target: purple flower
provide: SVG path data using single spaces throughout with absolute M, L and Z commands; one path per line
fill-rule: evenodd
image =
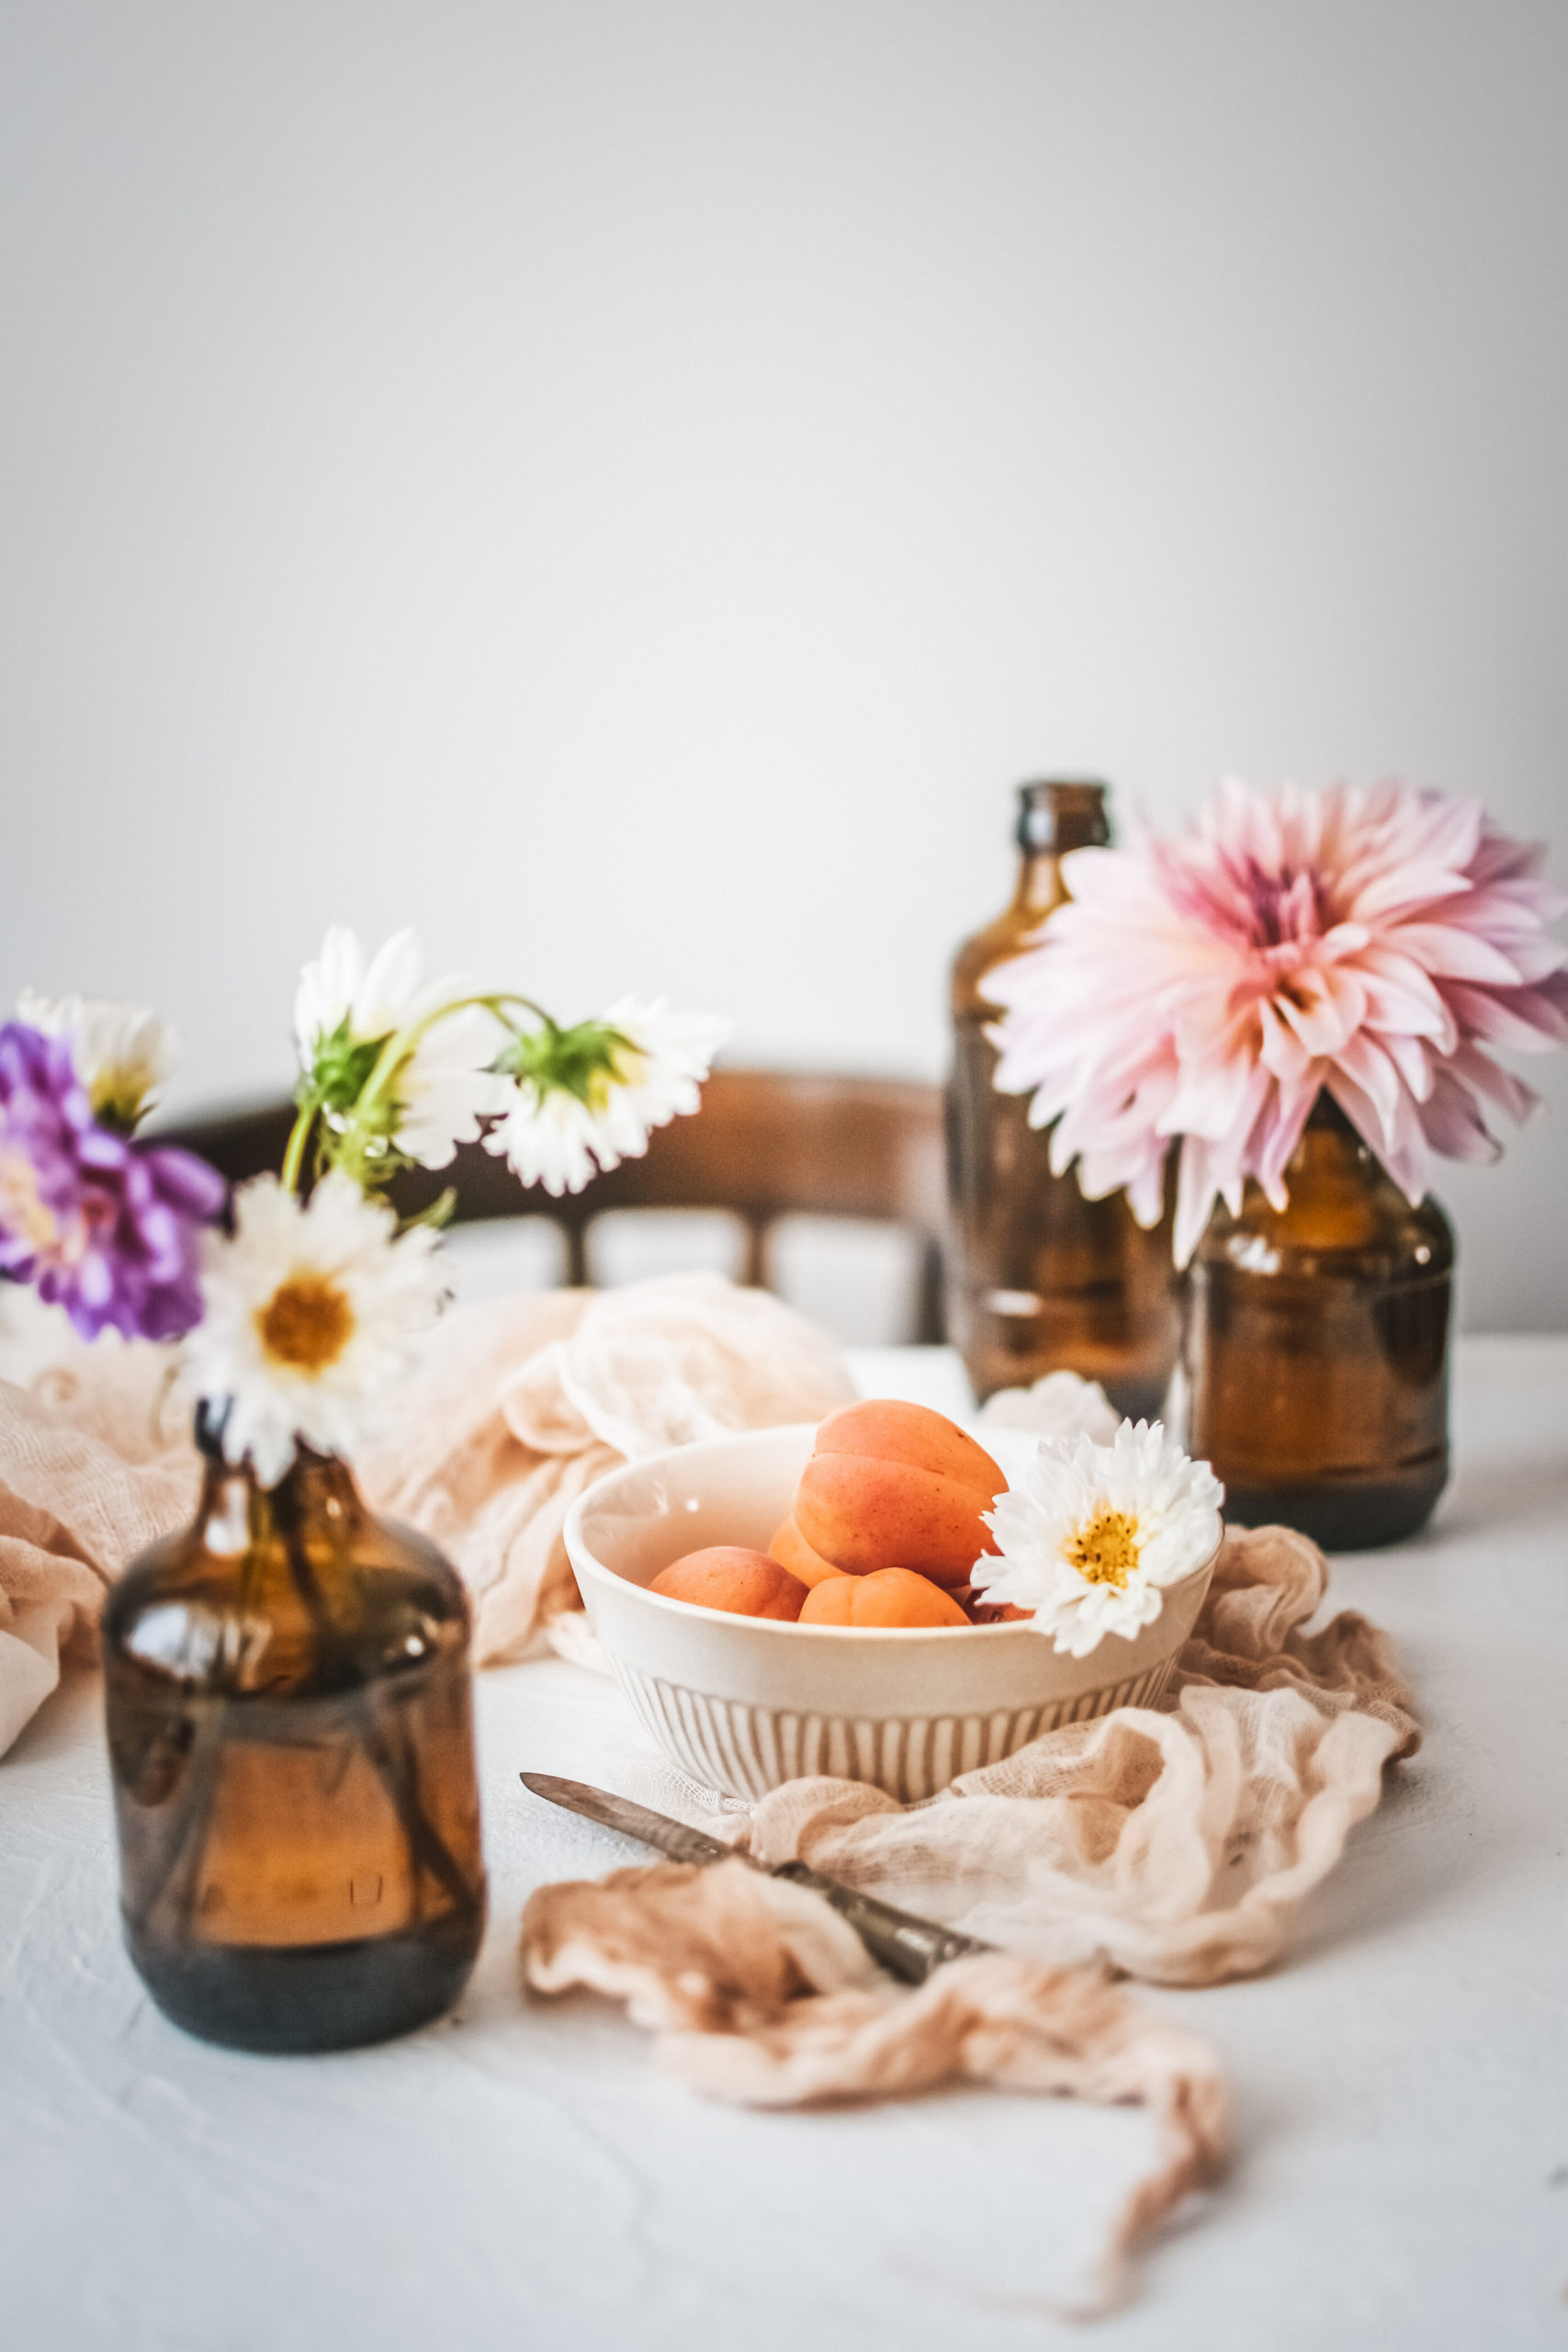
M 88 1340 L 110 1327 L 127 1336 L 165 1340 L 181 1336 L 200 1320 L 199 1229 L 220 1215 L 226 1195 L 223 1182 L 203 1160 L 176 1148 L 140 1145 L 98 1125 L 73 1064 L 70 1044 L 15 1021 L 0 1025 L 0 1269 L 64 1307 L 76 1331 Z

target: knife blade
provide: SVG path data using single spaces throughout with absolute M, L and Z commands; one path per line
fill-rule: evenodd
M 628 1800 L 575 1781 L 525 1770 L 519 1777 L 530 1793 L 662 1851 L 676 1860 L 705 1866 L 722 1860 L 739 1860 L 767 1875 L 784 1879 L 819 1894 L 852 1927 L 874 1959 L 906 1983 L 922 1984 L 937 1968 L 953 1959 L 992 1951 L 996 1947 L 924 1920 L 795 1861 L 771 1867 L 705 1833 Z

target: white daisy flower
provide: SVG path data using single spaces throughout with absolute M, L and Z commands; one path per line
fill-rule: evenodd
M 651 1130 L 699 1107 L 699 1087 L 732 1025 L 718 1016 L 671 1014 L 662 1000 L 647 1005 L 628 997 L 611 1007 L 602 1019 L 562 1029 L 547 1023 L 520 1037 L 501 1057 L 514 1080 L 506 1114 L 485 1139 L 487 1149 L 503 1154 L 525 1185 L 540 1184 L 554 1196 L 581 1191 L 595 1174 L 644 1153 Z
M 1205 1463 L 1192 1461 L 1167 1436 L 1161 1424 L 1122 1422 L 1111 1445 L 1097 1445 L 1088 1435 L 1043 1439 L 1018 1486 L 998 1498 L 987 1520 L 1001 1550 L 976 1562 L 971 1581 L 989 1600 L 1032 1611 L 1035 1628 L 1053 1636 L 1057 1650 L 1077 1657 L 1089 1654 L 1107 1633 L 1129 1639 L 1159 1615 L 1165 1589 L 1200 1567 L 1220 1543 L 1224 1489 Z
M 151 1108 L 178 1063 L 180 1046 L 176 1031 L 150 1010 L 113 1001 L 73 995 L 51 1000 L 28 989 L 17 1001 L 17 1019 L 42 1034 L 69 1040 L 75 1067 L 97 1118 L 124 1133 L 130 1133 Z
M 320 1093 L 329 1125 L 341 1125 L 354 1109 L 387 1040 L 475 991 L 468 980 L 456 975 L 422 985 L 423 956 L 412 929 L 395 933 L 368 962 L 354 932 L 335 925 L 327 932 L 320 957 L 302 969 L 296 1001 L 295 1024 L 301 1071 Z M 472 1004 L 436 1021 L 420 1035 L 392 1079 L 388 1139 L 401 1154 L 431 1170 L 449 1165 L 457 1145 L 477 1139 L 480 1120 L 506 1107 L 512 1090 L 491 1071 L 500 1032 L 485 1008 Z
M 598 1171 L 593 1153 L 601 1139 L 599 1115 L 577 1097 L 558 1088 L 540 1088 L 531 1079 L 519 1080 L 506 1115 L 486 1139 L 487 1149 L 506 1155 L 511 1168 L 525 1186 L 541 1185 L 553 1198 L 582 1191 Z M 614 1153 L 602 1163 L 608 1168 L 617 1163 Z
M 371 1426 L 376 1396 L 406 1364 L 408 1339 L 434 1321 L 445 1292 L 434 1231 L 416 1227 L 397 1238 L 395 1216 L 384 1204 L 366 1200 L 350 1176 L 332 1170 L 303 1204 L 271 1174 L 257 1178 L 235 1192 L 233 1238 L 209 1235 L 204 1263 L 204 1317 L 186 1346 L 188 1375 L 198 1396 L 215 1406 L 229 1404 L 222 1437 L 226 1459 L 237 1465 L 249 1456 L 263 1486 L 275 1486 L 289 1467 L 299 1440 L 322 1453 L 352 1453 Z

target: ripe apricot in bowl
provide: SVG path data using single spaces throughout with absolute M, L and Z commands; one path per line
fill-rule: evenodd
M 793 1518 L 807 1546 L 842 1573 L 862 1576 L 894 1567 L 906 1567 L 943 1586 L 966 1585 L 976 1558 L 998 1549 L 981 1516 L 1006 1487 L 1006 1476 L 987 1452 L 948 1419 L 925 1408 L 896 1400 L 865 1400 L 831 1414 L 822 1422 L 797 1489 Z
M 966 1626 L 969 1623 L 962 1608 L 940 1586 L 908 1569 L 894 1566 L 860 1576 L 834 1576 L 816 1585 L 807 1594 L 798 1623 L 886 1629 Z
M 739 1615 L 793 1623 L 799 1618 L 807 1588 L 770 1555 L 739 1546 L 717 1545 L 693 1552 L 669 1565 L 652 1578 L 648 1589 L 670 1599 Z
M 839 1576 L 843 1572 L 812 1550 L 802 1536 L 792 1514 L 782 1522 L 770 1540 L 769 1550 L 772 1556 L 809 1589 L 828 1577 Z

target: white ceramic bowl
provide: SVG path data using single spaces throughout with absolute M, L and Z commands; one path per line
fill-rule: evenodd
M 789 1509 L 816 1434 L 812 1424 L 739 1434 L 672 1451 L 606 1475 L 584 1492 L 567 1516 L 564 1538 L 594 1630 L 637 1714 L 665 1753 L 697 1783 L 748 1802 L 795 1777 L 821 1774 L 871 1782 L 903 1803 L 927 1798 L 958 1775 L 1008 1757 L 1046 1729 L 1158 1698 L 1208 1589 L 1213 1559 L 1168 1591 L 1160 1616 L 1131 1641 L 1110 1634 L 1084 1659 L 1059 1655 L 1048 1638 L 1025 1625 L 887 1630 L 791 1625 L 693 1606 L 646 1590 L 653 1576 L 686 1553 L 716 1544 L 764 1548 Z

